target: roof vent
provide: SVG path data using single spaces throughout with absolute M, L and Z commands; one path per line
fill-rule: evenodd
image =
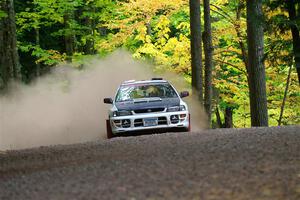
M 163 80 L 163 78 L 153 78 L 150 80 Z

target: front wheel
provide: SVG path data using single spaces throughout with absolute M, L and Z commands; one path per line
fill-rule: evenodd
M 110 123 L 110 120 L 106 120 L 106 126 L 107 138 L 109 139 L 114 137 L 114 135 L 113 135 Z

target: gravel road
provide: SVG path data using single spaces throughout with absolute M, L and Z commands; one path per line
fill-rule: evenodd
M 0 199 L 123 199 L 129 200 L 148 199 L 170 199 L 233 200 L 238 199 L 261 200 L 300 200 L 300 126 L 241 129 L 226 129 L 208 130 L 197 133 L 172 133 L 111 139 L 80 144 L 51 146 L 17 151 L 0 152 Z

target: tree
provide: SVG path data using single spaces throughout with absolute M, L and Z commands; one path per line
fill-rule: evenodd
M 72 57 L 76 49 L 76 44 L 75 46 L 76 38 L 76 32 L 78 28 L 78 24 L 76 20 L 75 19 L 75 12 L 82 3 L 82 1 L 80 0 L 73 1 L 67 0 L 59 0 L 59 4 L 63 18 L 64 29 L 63 32 L 65 43 L 65 49 L 67 57 L 67 61 L 72 61 Z
M 300 111 L 299 109 L 295 109 L 294 105 L 297 105 L 300 99 L 299 90 L 299 80 L 295 66 L 294 43 L 294 39 L 291 30 L 291 26 L 299 26 L 299 17 L 293 20 L 290 18 L 287 5 L 291 1 L 273 0 L 264 0 L 264 10 L 266 23 L 265 24 L 265 54 L 266 60 L 265 60 L 267 80 L 268 108 L 269 120 L 269 124 L 276 125 L 281 124 L 285 125 L 290 124 L 298 124 Z
M 295 64 L 298 76 L 298 79 L 300 85 L 300 43 L 299 26 L 299 22 L 298 25 L 296 21 L 298 17 L 298 21 L 299 20 L 300 14 L 300 5 L 298 2 L 297 4 L 295 0 L 286 0 L 287 4 L 288 14 L 289 12 L 289 17 L 292 23 L 291 24 L 291 29 L 293 41 L 293 48 Z M 298 8 L 298 12 L 297 14 L 296 7 L 296 3 Z
M 21 67 L 19 62 L 19 58 L 17 50 L 16 32 L 15 17 L 14 7 L 13 0 L 2 0 L 0 4 L 0 8 L 5 14 L 0 19 L 0 87 L 5 87 L 10 79 L 14 79 L 21 80 Z
M 144 28 L 147 36 L 151 36 L 153 33 L 152 26 L 153 20 L 157 17 L 162 16 L 166 17 L 170 15 L 175 12 L 185 4 L 185 0 L 174 0 L 170 1 L 160 0 L 151 0 L 153 1 L 145 0 L 130 0 L 126 1 L 120 1 L 119 3 L 120 7 L 116 10 L 116 14 L 112 13 L 110 15 L 113 19 L 106 23 L 107 28 L 114 30 L 119 30 L 113 35 L 113 39 L 109 41 L 108 45 L 111 47 L 119 47 L 124 44 L 129 35 L 129 37 L 136 34 L 136 32 L 144 32 Z M 103 47 L 107 46 L 107 44 L 103 44 Z
M 78 9 L 77 13 L 81 27 L 82 31 L 84 34 L 80 37 L 83 44 L 83 50 L 85 54 L 94 54 L 97 52 L 96 45 L 97 40 L 102 36 L 106 35 L 107 28 L 106 27 L 107 21 L 111 21 L 113 17 L 111 14 L 115 12 L 116 6 L 116 2 L 111 0 L 105 0 L 107 1 L 99 0 L 92 1 L 87 1 Z
M 204 31 L 203 38 L 205 57 L 205 88 L 204 105 L 208 119 L 209 124 L 211 123 L 211 119 L 212 99 L 212 76 L 213 60 L 213 56 L 212 35 L 211 27 L 210 8 L 210 0 L 203 0 L 204 10 Z
M 247 36 L 248 50 L 249 90 L 250 100 L 251 122 L 251 126 L 268 126 L 268 115 L 267 106 L 266 87 L 266 83 L 264 61 L 264 44 L 263 19 L 262 4 L 262 0 L 248 0 L 247 3 Z
M 199 99 L 202 104 L 203 101 L 203 83 L 202 62 L 202 41 L 201 24 L 200 15 L 201 17 L 200 10 L 200 0 L 191 0 L 189 1 L 190 9 L 190 19 L 191 41 L 191 53 L 192 75 L 192 86 L 198 95 Z
M 190 11 L 195 12 L 188 7 L 196 1 L 191 2 L 180 0 L 167 1 L 163 0 L 121 0 L 117 1 L 111 0 L 27 0 L 15 0 L 14 5 L 16 14 L 17 36 L 20 59 L 22 66 L 22 80 L 28 83 L 36 77 L 48 72 L 52 65 L 65 61 L 68 53 L 68 59 L 73 61 L 75 66 L 79 66 L 87 55 L 98 53 L 103 56 L 119 48 L 125 48 L 130 51 L 135 59 L 147 60 L 153 64 L 156 72 L 173 71 L 179 74 L 191 85 L 195 86 L 195 78 L 202 82 L 202 69 L 192 73 L 191 60 L 191 18 Z M 217 121 L 218 117 L 221 127 L 247 127 L 251 125 L 250 119 L 249 80 L 247 41 L 246 0 L 225 1 L 221 0 L 210 0 L 211 34 L 207 34 L 206 21 L 205 17 L 203 37 L 197 43 L 195 56 L 199 58 L 198 67 L 201 60 L 201 50 L 204 46 L 205 61 L 208 62 L 207 50 L 213 50 L 213 89 L 214 93 L 212 111 L 219 111 L 218 116 L 212 116 L 212 121 Z M 264 55 L 267 86 L 269 125 L 277 125 L 279 120 L 283 125 L 292 124 L 298 124 L 300 111 L 294 107 L 300 100 L 298 80 L 296 70 L 293 50 L 297 48 L 299 43 L 293 43 L 294 38 L 290 27 L 299 28 L 299 1 L 264 0 L 263 11 L 265 15 L 264 32 Z M 8 17 L 7 12 L 0 11 L 1 27 L 0 32 L 3 36 L 3 17 Z M 296 19 L 288 12 L 288 2 L 294 5 Z M 204 71 L 206 79 L 203 89 L 207 94 L 208 88 L 207 77 L 209 73 L 206 68 Z M 212 35 L 218 37 L 212 37 L 213 49 L 207 48 L 207 38 Z M 196 18 L 199 22 L 195 30 L 201 37 L 200 14 Z M 200 2 L 208 5 L 207 1 L 198 1 L 197 9 L 200 13 Z M 205 94 L 205 107 L 208 107 L 209 95 Z M 9 42 L 1 40 L 1 48 Z M 288 91 L 285 82 L 289 73 Z M 284 112 L 280 112 L 280 105 L 284 105 Z M 204 6 L 204 17 L 208 15 Z M 200 42 L 203 38 L 203 47 Z M 1 85 L 5 82 L 0 80 Z
M 278 121 L 278 126 L 280 126 L 282 122 L 282 120 L 285 104 L 287 95 L 290 82 L 291 73 L 292 69 L 292 64 L 289 69 L 289 70 L 286 83 L 286 87 L 284 92 L 284 96 L 282 102 L 280 113 L 280 115 Z

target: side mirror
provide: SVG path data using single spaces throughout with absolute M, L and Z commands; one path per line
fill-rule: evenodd
M 107 104 L 113 104 L 113 102 L 112 98 L 104 98 L 104 103 Z
M 180 97 L 183 98 L 189 96 L 189 92 L 187 91 L 182 91 L 184 92 L 180 92 Z

